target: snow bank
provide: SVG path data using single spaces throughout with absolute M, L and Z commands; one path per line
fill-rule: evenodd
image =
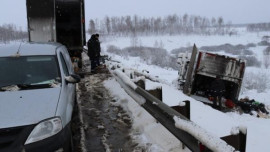
M 231 130 L 231 135 L 238 135 L 241 131 L 241 133 L 246 134 L 247 132 L 247 128 L 244 126 L 240 126 L 238 127 L 233 127 Z
M 124 69 L 132 69 L 136 72 L 140 73 L 144 73 L 142 72 L 139 71 L 145 71 L 145 70 L 149 71 L 149 73 L 145 73 L 143 74 L 147 77 L 149 77 L 152 79 L 160 82 L 166 84 L 172 84 L 172 80 L 176 80 L 178 76 L 178 71 L 177 71 L 170 69 L 166 69 L 159 67 L 155 65 L 148 65 L 143 62 L 145 61 L 141 61 L 139 57 L 129 57 L 127 58 L 112 54 L 108 53 L 113 59 L 114 60 L 121 61 L 121 64 L 114 62 L 107 62 L 112 65 L 109 66 L 113 66 Z
M 150 90 L 161 89 L 162 87 L 160 83 L 158 83 L 151 81 L 147 79 L 145 79 L 145 90 Z
M 182 146 L 179 140 L 175 137 L 165 128 L 161 125 L 162 124 L 157 123 L 156 119 L 154 118 L 138 104 L 127 94 L 115 80 L 116 79 L 112 79 L 104 82 L 104 85 L 115 98 L 115 99 L 119 106 L 122 106 L 124 110 L 128 112 L 130 116 L 130 117 L 133 121 L 132 128 L 132 132 L 131 134 L 133 139 L 137 142 L 138 142 L 140 147 L 145 147 L 146 151 L 161 152 L 168 152 L 166 151 L 175 152 L 189 152 L 189 150 L 187 149 L 182 150 Z

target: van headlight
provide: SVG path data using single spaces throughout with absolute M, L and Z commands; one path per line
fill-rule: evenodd
M 25 143 L 25 145 L 28 144 L 38 141 L 39 141 L 52 136 L 56 134 L 62 130 L 62 123 L 60 118 L 56 117 L 56 118 L 49 119 L 39 123 L 32 131 Z

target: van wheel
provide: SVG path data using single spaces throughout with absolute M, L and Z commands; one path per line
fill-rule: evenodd
M 73 152 L 74 150 L 73 140 L 72 135 L 71 135 L 69 147 L 69 152 Z
M 68 138 L 70 138 L 68 142 L 67 140 L 65 147 L 64 148 L 64 152 L 73 152 L 74 150 L 73 139 L 71 130 L 69 130 L 70 134 L 70 137 Z

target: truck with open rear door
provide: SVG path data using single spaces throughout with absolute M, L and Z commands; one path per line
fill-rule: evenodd
M 58 42 L 66 46 L 72 59 L 77 62 L 78 66 L 81 67 L 81 54 L 86 43 L 85 34 L 85 19 L 84 4 L 84 0 L 26 0 L 27 10 L 28 32 L 29 37 L 29 41 L 38 42 Z
M 208 100 L 210 87 L 211 82 L 217 77 L 215 76 L 220 76 L 224 83 L 226 91 L 224 97 L 227 99 L 233 100 L 238 99 L 241 87 L 245 69 L 245 62 L 242 60 L 237 58 L 231 57 L 225 55 L 221 55 L 208 52 L 198 51 L 195 44 L 193 48 L 192 54 L 188 53 L 184 54 L 183 53 L 179 54 L 178 63 L 180 64 L 179 77 L 178 81 L 181 89 L 183 89 L 183 92 L 200 101 L 210 103 L 212 102 Z

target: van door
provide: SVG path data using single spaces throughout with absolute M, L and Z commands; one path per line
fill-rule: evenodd
M 59 48 L 60 51 L 57 52 L 58 59 L 61 72 L 62 82 L 61 90 L 61 94 L 59 99 L 59 103 L 57 111 L 57 115 L 59 115 L 63 117 L 63 124 L 66 124 L 70 122 L 72 114 L 75 98 L 75 84 L 69 83 L 65 81 L 65 77 L 69 76 L 69 75 L 74 73 L 69 55 L 65 47 Z

